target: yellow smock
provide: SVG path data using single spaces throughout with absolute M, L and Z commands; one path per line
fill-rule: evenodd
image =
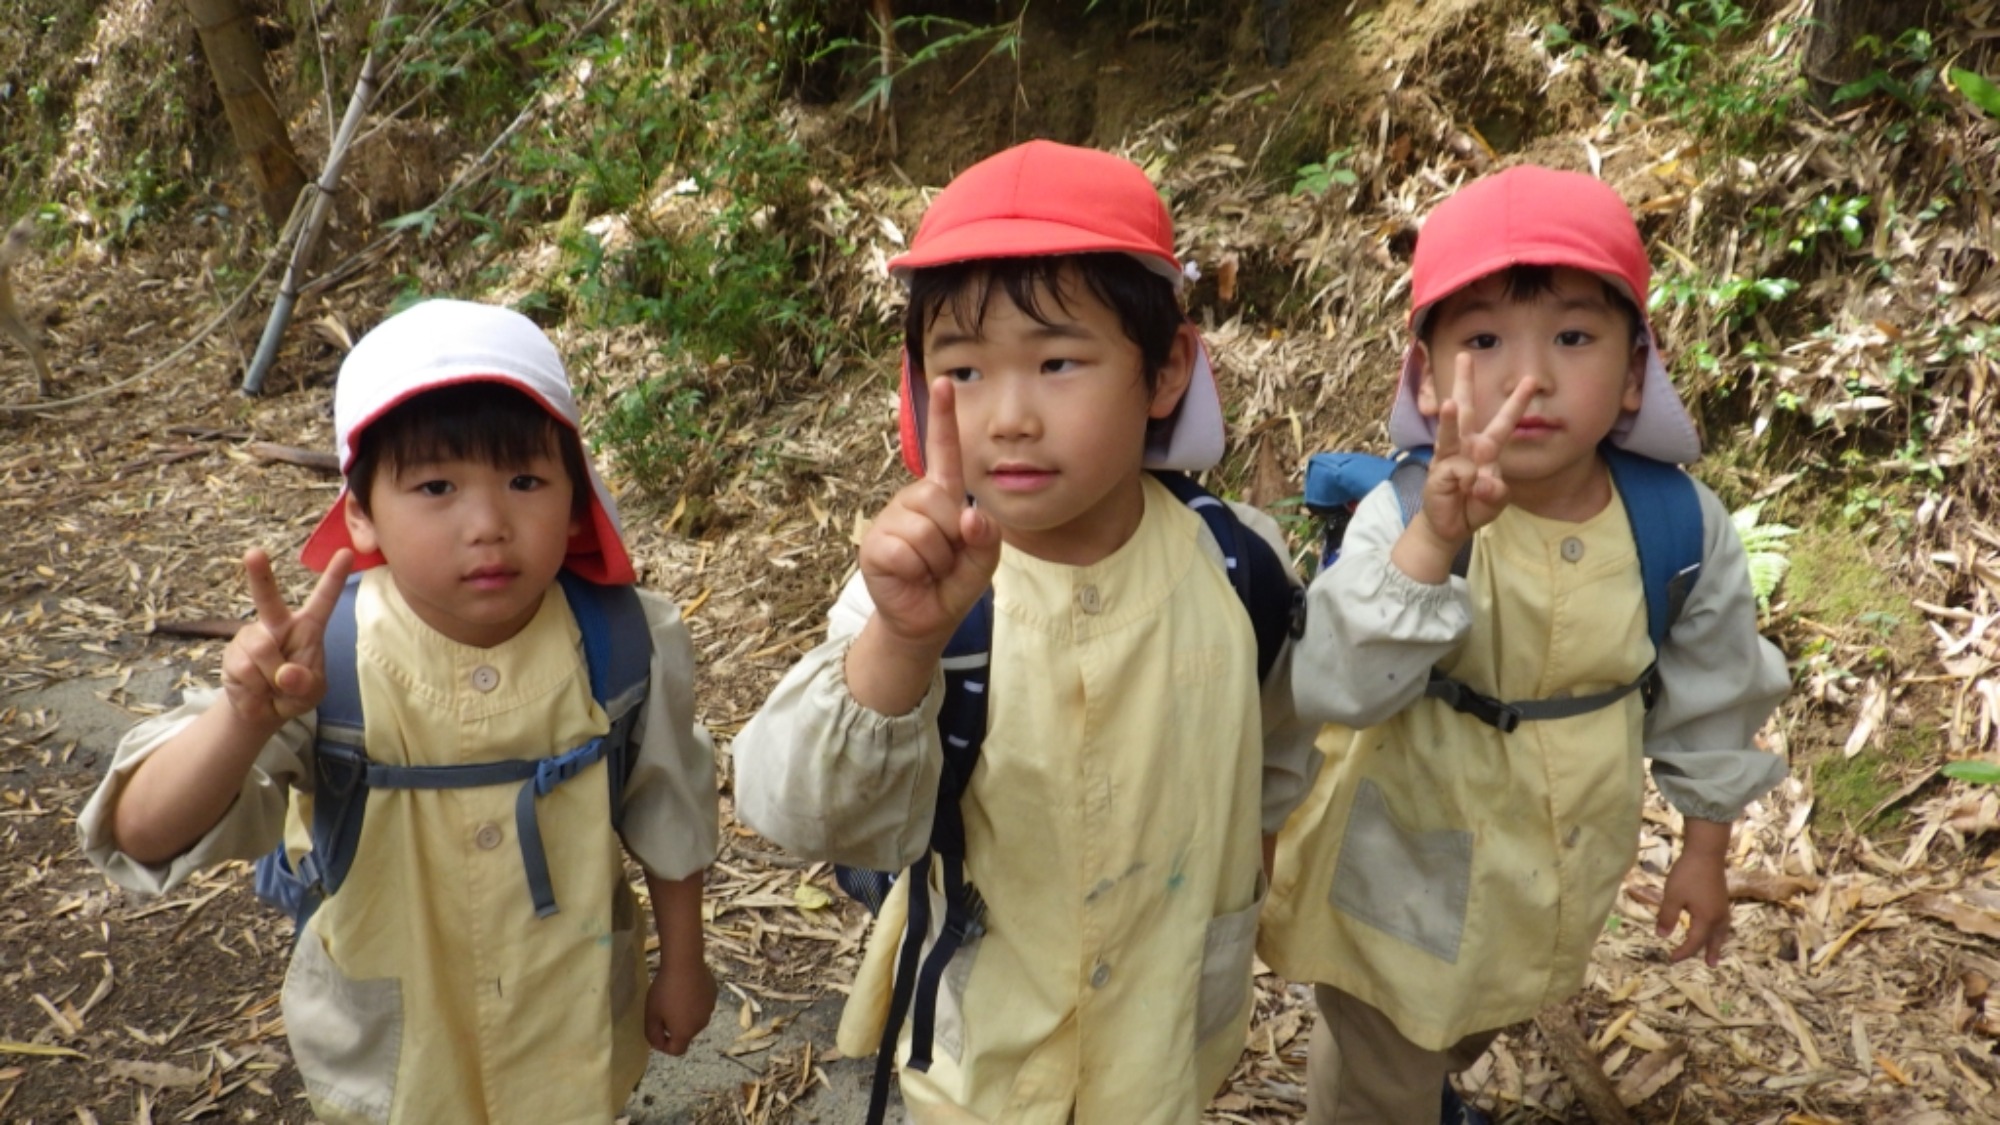
M 459 790 L 371 790 L 363 830 L 347 881 L 312 916 L 295 946 L 282 997 L 288 1037 L 316 1114 L 328 1122 L 457 1122 L 531 1125 L 608 1121 L 621 1112 L 650 1057 L 643 1026 L 646 979 L 638 904 L 623 875 L 619 833 L 612 831 L 605 766 L 601 761 L 538 799 L 538 815 L 559 912 L 537 919 L 529 896 L 514 822 L 518 783 Z M 424 766 L 542 757 L 580 744 L 608 729 L 607 717 L 591 697 L 578 629 L 559 588 L 551 586 L 536 617 L 515 637 L 490 649 L 459 645 L 423 624 L 381 569 L 365 573 L 356 603 L 357 661 L 369 756 L 385 764 Z M 642 594 L 655 646 L 652 688 L 632 744 L 639 754 L 624 806 L 626 844 L 652 873 L 671 880 L 697 872 L 714 857 L 717 815 L 712 753 L 706 734 L 692 723 L 691 654 L 687 634 L 669 602 Z M 311 783 L 312 716 L 289 722 L 260 755 L 235 806 L 190 852 L 156 868 L 138 864 L 111 846 L 108 811 L 137 763 L 218 697 L 208 694 L 132 731 L 80 821 L 87 853 L 119 883 L 138 890 L 164 891 L 196 868 L 230 858 L 253 858 L 276 844 L 290 786 Z M 290 804 L 289 841 L 304 841 L 312 797 L 302 792 Z
M 1509 701 L 1601 692 L 1634 680 L 1654 659 L 1629 517 L 1619 498 L 1585 522 L 1550 521 L 1511 507 L 1476 536 L 1466 576 L 1435 586 L 1409 580 L 1387 557 L 1404 524 L 1391 488 L 1377 489 L 1358 510 L 1340 560 L 1314 581 L 1293 674 L 1300 715 L 1331 720 L 1317 744 L 1325 759 L 1313 789 L 1283 831 L 1259 946 L 1265 961 L 1290 979 L 1333 985 L 1385 1013 L 1414 1044 L 1434 1050 L 1523 1019 L 1580 989 L 1592 946 L 1636 853 L 1645 755 L 1664 794 L 1688 816 L 1727 822 L 1784 776 L 1784 761 L 1754 748 L 1755 734 L 1789 685 L 1782 656 L 1759 636 L 1743 551 L 1720 500 L 1697 483 L 1705 526 L 1703 571 L 1659 657 L 1662 689 L 1650 715 L 1637 692 L 1604 709 L 1565 719 L 1524 722 L 1510 735 L 1421 695 L 1432 665 L 1487 695 Z
M 964 801 L 968 875 L 987 903 L 987 933 L 957 951 L 941 989 L 932 1069 L 901 1074 L 903 1100 L 915 1122 L 1195 1122 L 1242 1050 L 1247 1019 L 1267 757 L 1297 756 L 1286 774 L 1299 773 L 1309 739 L 1280 698 L 1267 733 L 1250 624 L 1219 565 L 1203 521 L 1148 478 L 1145 514 L 1131 541 L 1093 567 L 1063 566 L 1004 549 L 996 577 L 988 733 Z M 739 815 L 754 828 L 799 854 L 883 870 L 901 870 L 925 851 L 938 784 L 937 682 L 912 715 L 885 717 L 858 706 L 844 685 L 843 654 L 870 610 L 856 582 L 835 608 L 830 638 L 789 674 L 734 743 Z M 901 879 L 873 933 L 840 1035 L 843 1052 L 872 1055 L 878 1043 L 910 881 Z M 933 890 L 933 919 L 943 915 L 943 898 Z

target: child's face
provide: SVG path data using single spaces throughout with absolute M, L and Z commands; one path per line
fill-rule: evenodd
M 1631 322 L 1596 275 L 1572 268 L 1556 268 L 1551 291 L 1523 300 L 1508 296 L 1502 278 L 1492 275 L 1451 294 L 1434 309 L 1428 343 L 1419 343 L 1423 369 L 1417 404 L 1425 416 L 1436 417 L 1442 403 L 1450 399 L 1461 362 L 1469 361 L 1473 428 L 1485 426 L 1521 379 L 1532 376 L 1539 388 L 1502 451 L 1499 466 L 1510 489 L 1525 497 L 1537 491 L 1537 484 L 1559 489 L 1577 484 L 1579 473 L 1596 473 L 1597 449 L 1625 412 L 1639 409 L 1645 364 L 1645 346 L 1634 342 Z
M 522 464 L 501 467 L 479 460 L 449 459 L 382 465 L 370 488 L 368 513 L 350 496 L 345 518 L 358 551 L 380 550 L 398 589 L 420 619 L 448 638 L 468 646 L 489 647 L 513 638 L 533 617 L 563 564 L 570 537 L 578 532 L 582 521 L 573 513 L 573 483 L 554 447 Z
M 1072 565 L 1092 565 L 1122 546 L 1137 528 L 1145 506 L 1140 481 L 1148 421 L 1172 414 L 1192 372 L 1193 345 L 1186 330 L 1177 337 L 1155 390 L 1148 392 L 1140 347 L 1126 335 L 1116 312 L 1067 274 L 1060 295 L 1037 293 L 1035 302 L 1052 323 L 1039 323 L 995 289 L 979 325 L 960 325 L 947 300 L 924 333 L 923 354 L 928 376 L 947 375 L 957 383 L 956 408 L 966 488 L 1000 527 L 1006 544 L 1041 558 Z

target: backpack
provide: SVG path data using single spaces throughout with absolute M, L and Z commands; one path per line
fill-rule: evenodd
M 390 766 L 371 761 L 366 754 L 361 698 L 355 660 L 355 602 L 361 575 L 350 576 L 326 626 L 323 644 L 327 693 L 317 709 L 310 850 L 293 869 L 283 842 L 255 862 L 254 882 L 257 896 L 289 913 L 298 933 L 321 902 L 338 890 L 348 874 L 360 837 L 370 789 L 449 789 L 520 783 L 515 820 L 529 893 L 538 918 L 558 912 L 536 813 L 536 800 L 602 758 L 608 762 L 610 808 L 615 828 L 622 818 L 622 794 L 632 766 L 631 733 L 650 687 L 651 634 L 634 587 L 592 584 L 565 570 L 557 576 L 580 630 L 593 698 L 611 719 L 608 733 L 552 757 L 439 766 Z
M 909 897 L 908 919 L 898 956 L 888 1018 L 877 1056 L 867 1121 L 877 1125 L 884 1120 L 890 1072 L 901 1026 L 906 1016 L 912 1020 L 912 1047 L 907 1066 L 922 1073 L 931 1067 L 937 992 L 946 968 L 963 943 L 984 933 L 984 901 L 965 875 L 965 826 L 961 802 L 979 757 L 987 725 L 986 685 L 993 631 L 993 597 L 990 588 L 963 620 L 947 644 L 941 660 L 944 684 L 938 721 L 944 758 L 928 852 L 909 868 L 914 888 L 927 887 L 934 862 L 944 889 L 945 909 L 941 930 L 928 958 L 921 953 L 930 928 L 931 896 L 916 890 Z M 1268 676 L 1288 638 L 1294 635 L 1303 593 L 1292 584 L 1287 566 L 1270 544 L 1243 524 L 1229 507 L 1182 472 L 1154 471 L 1155 478 L 1203 520 L 1221 550 L 1229 582 L 1249 615 L 1257 641 L 1259 683 Z M 834 878 L 843 891 L 878 916 L 896 874 L 836 865 Z
M 1692 480 L 1682 468 L 1607 445 L 1601 447 L 1630 522 L 1638 553 L 1648 618 L 1648 633 L 1658 653 L 1701 573 L 1705 542 L 1702 508 Z M 1394 490 L 1405 525 L 1419 510 L 1432 449 L 1424 447 L 1401 452 L 1393 458 L 1358 452 L 1320 453 L 1308 459 L 1304 504 L 1321 524 L 1321 569 L 1335 562 L 1351 516 L 1362 498 L 1386 481 Z M 1573 717 L 1606 707 L 1638 690 L 1649 709 L 1657 693 L 1657 658 L 1632 682 L 1601 692 L 1559 699 L 1500 701 L 1434 669 L 1424 694 L 1509 734 L 1522 722 Z M 1454 561 L 1453 573 L 1463 577 L 1470 557 L 1470 543 Z

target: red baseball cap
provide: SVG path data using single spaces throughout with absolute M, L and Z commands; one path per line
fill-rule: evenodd
M 394 407 L 417 394 L 460 383 L 493 382 L 521 390 L 571 431 L 578 430 L 579 416 L 559 354 L 540 328 L 520 313 L 497 306 L 441 299 L 422 302 L 388 319 L 362 337 L 343 362 L 336 382 L 334 406 L 339 466 L 344 475 L 352 469 L 360 433 Z M 603 584 L 630 584 L 637 579 L 620 534 L 616 505 L 604 483 L 586 456 L 591 498 L 589 514 L 569 543 L 565 566 L 583 578 Z M 355 549 L 343 514 L 348 493 L 345 487 L 300 551 L 304 565 L 323 572 L 339 549 Z M 355 558 L 356 571 L 383 564 L 382 554 L 373 552 Z
M 907 283 L 913 270 L 977 260 L 1111 252 L 1127 252 L 1179 289 L 1186 277 L 1174 252 L 1172 223 L 1167 208 L 1144 171 L 1128 159 L 1098 150 L 1038 140 L 1012 147 L 971 166 L 951 181 L 930 205 L 907 252 L 887 263 L 892 277 Z M 1226 432 L 1213 370 L 1204 345 L 1197 339 L 1194 375 L 1174 415 L 1147 444 L 1146 467 L 1195 471 L 1210 468 L 1221 460 Z M 928 404 L 928 386 L 911 371 L 906 353 L 902 363 L 900 427 L 904 460 L 913 473 L 922 474 L 923 427 Z
M 1637 307 L 1646 335 L 1646 363 L 1640 407 L 1620 421 L 1610 438 L 1615 445 L 1659 460 L 1685 464 L 1700 458 L 1699 436 L 1664 367 L 1658 344 L 1645 320 L 1651 265 L 1631 211 L 1612 187 L 1586 174 L 1523 165 L 1477 180 L 1442 202 L 1422 225 L 1412 263 L 1410 327 L 1414 336 L 1437 302 L 1480 279 L 1518 265 L 1569 267 L 1593 272 L 1617 288 Z M 1407 354 L 1389 426 L 1391 441 L 1403 448 L 1432 444 L 1436 425 L 1417 408 L 1422 363 L 1413 343 Z

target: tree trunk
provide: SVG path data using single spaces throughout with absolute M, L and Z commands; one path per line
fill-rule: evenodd
M 266 75 L 264 53 L 250 26 L 250 16 L 239 0 L 184 0 L 199 35 L 234 138 L 246 162 L 263 210 L 273 227 L 282 227 L 289 217 L 306 178 Z
M 1836 89 L 1860 79 L 1876 69 L 1886 67 L 1890 60 L 1879 56 L 1904 31 L 1924 23 L 1932 14 L 1934 0 L 1815 0 L 1808 29 L 1803 58 L 1803 70 L 1819 103 L 1825 104 Z M 1857 48 L 1863 37 L 1873 37 L 1879 46 L 1874 52 Z

